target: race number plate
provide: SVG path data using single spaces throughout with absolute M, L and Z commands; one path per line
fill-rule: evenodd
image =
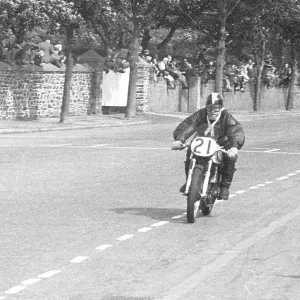
M 207 137 L 198 137 L 194 139 L 191 144 L 191 150 L 195 155 L 199 156 L 208 157 L 213 155 L 219 148 L 219 147 L 215 140 L 211 138 Z

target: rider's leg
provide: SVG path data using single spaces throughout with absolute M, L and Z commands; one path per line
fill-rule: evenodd
M 235 157 L 230 157 L 226 154 L 224 154 L 223 159 L 222 177 L 221 184 L 220 183 L 221 189 L 220 198 L 224 200 L 228 200 L 229 196 L 229 188 L 232 182 L 235 170 L 235 164 L 237 160 L 237 158 Z

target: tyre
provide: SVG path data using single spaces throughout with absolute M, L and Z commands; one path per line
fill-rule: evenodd
M 202 215 L 206 216 L 210 215 L 211 211 L 212 211 L 212 207 L 209 207 L 207 206 L 201 210 L 202 214 Z
M 195 167 L 192 176 L 192 180 L 189 188 L 189 192 L 187 198 L 187 219 L 188 223 L 194 223 L 199 213 L 200 197 L 199 197 L 201 186 L 202 176 L 202 172 L 199 168 Z

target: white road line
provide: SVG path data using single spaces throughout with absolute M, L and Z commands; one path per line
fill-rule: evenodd
M 104 244 L 95 248 L 98 250 L 99 250 L 103 251 L 113 246 L 114 245 L 108 244 Z
M 267 153 L 279 151 L 281 149 L 273 149 L 265 151 Z
M 78 256 L 69 261 L 71 263 L 79 263 L 83 262 L 83 261 L 88 259 L 90 257 L 84 256 Z
M 289 177 L 297 175 L 297 173 L 290 173 L 286 176 L 290 176 Z
M 230 198 L 236 197 L 236 195 L 234 194 L 230 194 L 229 197 Z
M 27 280 L 26 280 L 22 282 L 20 282 L 24 285 L 31 285 L 40 281 L 41 281 L 41 278 L 32 278 Z
M 63 271 L 59 270 L 52 270 L 47 272 L 46 272 L 38 276 L 38 278 L 48 278 L 53 276 Z
M 91 148 L 106 147 L 110 145 L 107 144 L 100 144 L 96 145 L 92 145 L 82 146 L 84 147 Z
M 183 215 L 176 215 L 178 216 L 173 216 L 172 219 L 178 219 L 183 217 Z
M 276 179 L 278 181 L 284 180 L 290 178 L 286 176 L 283 176 Z
M 270 154 L 277 154 L 292 155 L 300 155 L 300 152 L 274 152 L 259 151 L 251 150 L 240 150 L 240 152 L 251 153 L 262 153 L 267 154 L 265 153 Z
M 3 300 L 7 297 L 4 297 L 0 296 L 0 300 Z
M 156 223 L 155 223 L 149 226 L 155 227 L 158 227 L 166 224 L 170 222 L 168 221 L 161 221 Z
M 266 181 L 265 184 L 271 184 L 275 182 L 272 181 Z
M 252 186 L 248 188 L 250 189 L 248 190 L 252 190 L 260 188 L 257 186 Z
M 16 286 L 15 286 L 4 292 L 6 294 L 15 294 L 25 289 L 27 287 L 18 285 Z
M 117 240 L 122 241 L 127 240 L 133 237 L 135 235 L 130 234 L 126 234 L 126 235 L 121 236 L 117 238 Z
M 264 184 L 257 184 L 257 187 L 264 187 L 266 185 Z
M 300 170 L 298 170 L 294 172 L 299 173 L 300 173 Z
M 141 228 L 137 231 L 140 232 L 144 233 L 149 231 L 153 229 L 150 227 L 145 227 Z

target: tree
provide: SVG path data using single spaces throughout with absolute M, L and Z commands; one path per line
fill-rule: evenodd
M 66 122 L 69 114 L 69 110 L 70 94 L 72 74 L 73 65 L 72 48 L 73 44 L 74 30 L 79 27 L 83 20 L 81 16 L 78 11 L 78 6 L 82 5 L 80 0 L 75 1 L 67 0 L 49 0 L 47 1 L 39 1 L 39 12 L 43 14 L 49 18 L 47 18 L 49 29 L 54 32 L 58 32 L 63 33 L 67 36 L 66 55 L 66 66 L 64 88 L 62 103 L 62 107 L 60 117 L 60 122 L 62 123 Z
M 21 44 L 26 40 L 26 34 L 31 31 L 35 28 L 44 24 L 44 20 L 43 16 L 39 12 L 39 6 L 37 1 L 31 0 L 2 0 L 0 3 L 0 28 L 3 33 L 11 32 L 15 39 L 14 43 Z
M 294 94 L 295 86 L 297 82 L 298 64 L 298 59 L 297 54 L 299 50 L 300 36 L 300 0 L 285 0 L 276 2 L 274 17 L 274 20 L 278 25 L 281 30 L 282 38 L 290 42 L 291 64 L 292 70 L 291 79 L 288 90 L 286 105 L 286 110 L 290 110 L 293 109 Z

